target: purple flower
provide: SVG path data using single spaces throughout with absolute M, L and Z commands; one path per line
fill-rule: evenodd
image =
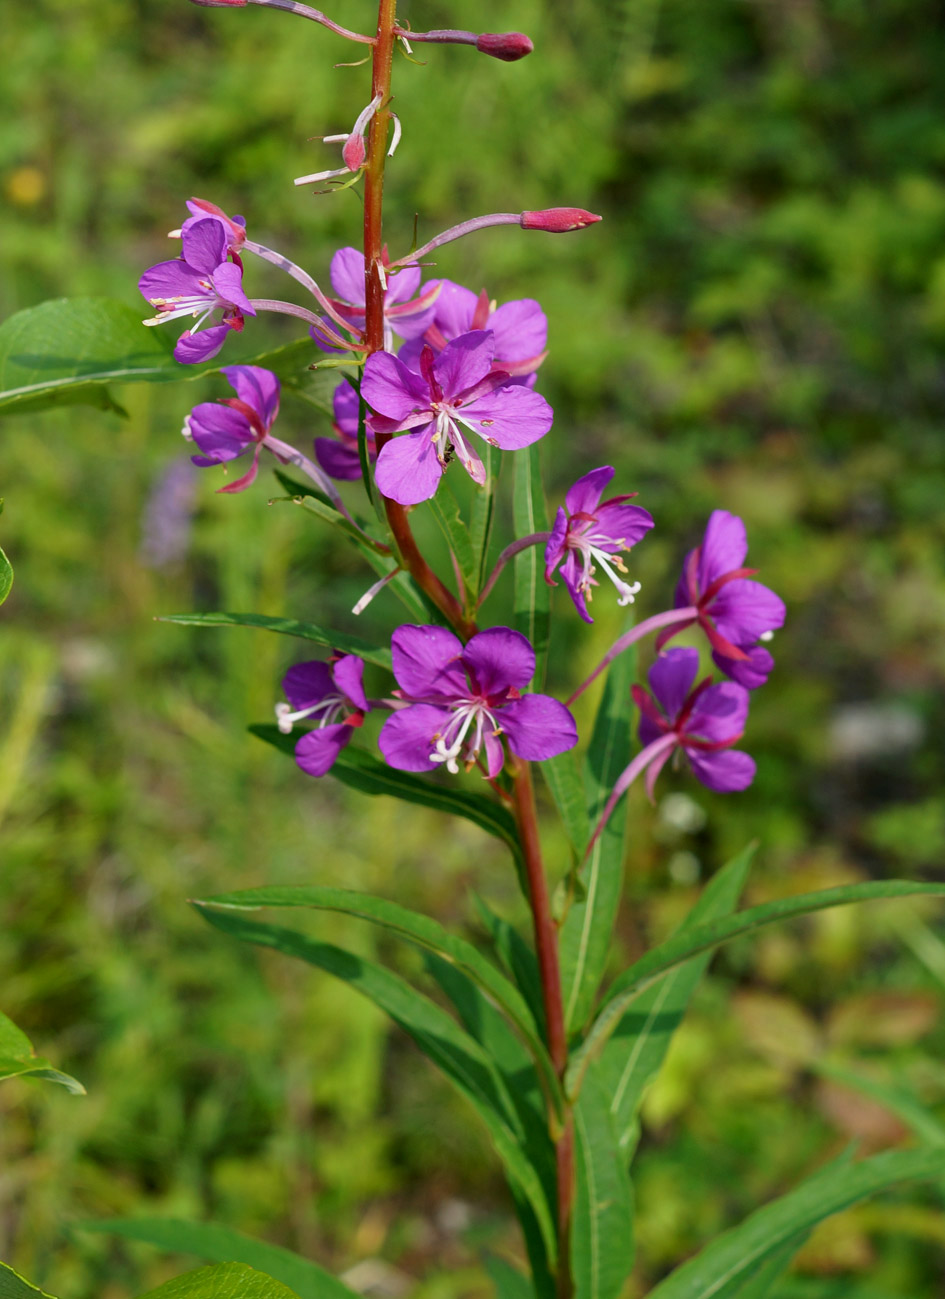
M 183 232 L 190 229 L 200 220 L 210 218 L 217 220 L 223 227 L 227 237 L 227 249 L 233 260 L 240 264 L 239 254 L 246 239 L 246 222 L 244 217 L 238 215 L 231 218 L 219 206 L 196 197 L 186 201 L 186 205 L 191 214 L 185 221 L 180 229 L 170 232 L 169 237 L 174 238 L 182 237 Z
M 347 380 L 342 380 L 336 387 L 333 398 L 333 427 L 338 439 L 318 437 L 314 442 L 316 458 L 322 469 L 332 478 L 343 481 L 353 481 L 361 478 L 361 467 L 358 446 L 359 399 L 355 390 Z M 369 462 L 373 464 L 376 458 L 373 434 L 368 430 L 366 437 Z
M 499 626 L 474 635 L 465 647 L 450 631 L 434 626 L 404 625 L 392 637 L 393 671 L 408 706 L 398 710 L 382 725 L 378 744 L 388 763 L 399 770 L 430 772 L 440 763 L 456 775 L 460 761 L 469 770 L 484 749 L 487 776 L 495 777 L 502 768 L 504 755 L 500 736 L 504 734 L 513 753 L 526 760 L 544 760 L 572 748 L 578 740 L 575 724 L 570 712 L 554 698 L 539 694 L 521 694 L 535 673 L 535 654 L 526 637 L 511 629 Z
M 619 552 L 629 550 L 655 525 L 652 517 L 644 508 L 626 504 L 636 493 L 618 496 L 601 503 L 599 498 L 615 473 L 614 467 L 604 466 L 590 472 L 575 482 L 566 494 L 564 507 L 559 507 L 553 528 L 545 550 L 545 581 L 554 586 L 553 575 L 563 560 L 562 577 L 580 616 L 588 623 L 594 622 L 585 606 L 598 582 L 594 576 L 599 566 L 615 586 L 621 607 L 632 603 L 640 588 L 640 583 L 629 584 L 619 575 L 628 572 Z
M 422 349 L 420 376 L 407 368 L 396 356 L 383 352 L 374 353 L 367 361 L 361 387 L 362 395 L 376 413 L 369 422 L 374 434 L 409 430 L 408 436 L 391 439 L 379 452 L 375 477 L 381 493 L 403 505 L 414 505 L 433 496 L 453 450 L 476 484 L 485 482 L 485 467 L 467 439 L 470 431 L 504 451 L 526 447 L 547 433 L 553 421 L 553 411 L 544 398 L 524 386 L 510 385 L 507 373 L 493 370 L 494 340 L 489 331 L 473 331 L 451 341 L 435 361 L 431 348 Z
M 295 749 L 296 763 L 309 774 L 318 777 L 326 774 L 351 737 L 353 728 L 361 727 L 365 714 L 371 710 L 362 685 L 364 662 L 355 656 L 347 655 L 336 658 L 330 663 L 310 661 L 294 665 L 285 675 L 282 684 L 288 703 L 278 703 L 275 708 L 279 730 L 284 734 L 290 733 L 294 724 L 305 719 L 318 725 L 299 739 Z
M 419 337 L 432 322 L 438 289 L 429 287 L 418 297 L 421 285 L 421 269 L 416 266 L 408 266 L 387 274 L 384 310 L 384 350 L 392 350 L 394 333 L 405 339 Z M 363 252 L 349 246 L 336 251 L 330 264 L 330 279 L 337 298 L 331 299 L 332 305 L 343 318 L 349 321 L 352 334 L 359 334 L 365 328 L 365 277 Z M 326 346 L 314 327 L 311 337 L 326 350 L 337 350 Z
M 478 296 L 463 286 L 445 279 L 430 282 L 428 289 L 438 288 L 439 294 L 435 303 L 432 323 L 423 335 L 423 341 L 439 354 L 451 340 L 470 331 L 488 329 L 493 333 L 495 344 L 494 366 L 524 381 L 534 381 L 534 374 L 544 359 L 547 340 L 547 319 L 539 303 L 531 299 L 514 300 L 497 307 L 484 290 Z M 420 340 L 416 337 L 407 342 L 398 353 L 400 359 L 412 369 L 419 370 Z
M 186 316 L 198 317 L 197 324 L 182 334 L 174 350 L 175 359 L 188 365 L 209 359 L 219 352 L 230 329 L 243 330 L 243 314 L 256 315 L 255 310 L 242 290 L 242 267 L 227 260 L 228 237 L 224 225 L 217 218 L 207 217 L 182 230 L 183 254 L 181 258 L 160 263 L 146 271 L 139 281 L 139 289 L 151 305 L 157 308 L 157 315 L 143 323 L 151 325 Z M 217 310 L 222 311 L 221 322 L 198 332 L 210 316 Z
M 252 465 L 242 477 L 217 489 L 222 492 L 232 493 L 244 490 L 256 479 L 262 447 L 270 449 L 282 463 L 299 462 L 299 454 L 295 449 L 271 435 L 270 430 L 278 414 L 280 391 L 279 379 L 270 371 L 256 366 L 223 367 L 222 372 L 238 397 L 197 404 L 185 419 L 184 434 L 203 453 L 192 457 L 193 464 L 208 467 L 235 459 L 254 446 Z
M 647 675 L 653 695 L 637 685 L 632 688 L 633 698 L 641 713 L 639 736 L 641 744 L 652 750 L 647 777 L 647 788 L 651 795 L 657 775 L 674 750 L 681 749 L 688 759 L 695 775 L 708 788 L 718 792 L 732 792 L 746 789 L 753 780 L 756 768 L 750 755 L 732 748 L 743 736 L 748 710 L 749 692 L 739 684 L 728 682 L 713 685 L 709 677 L 693 688 L 699 664 L 699 653 L 695 649 L 675 648 L 659 656 Z
M 713 659 L 720 669 L 749 690 L 765 683 L 774 663 L 770 653 L 758 642 L 769 640 L 773 631 L 781 627 L 785 618 L 784 602 L 766 586 L 748 579 L 757 571 L 743 567 L 748 547 L 745 527 L 742 519 L 726 511 L 716 510 L 710 516 L 702 543 L 686 556 L 675 596 L 675 608 L 693 607 L 694 616 L 667 629 L 656 642 L 659 649 L 682 629 L 696 623 L 705 631 L 713 651 Z

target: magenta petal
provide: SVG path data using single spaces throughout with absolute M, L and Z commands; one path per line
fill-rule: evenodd
M 464 334 L 449 342 L 434 363 L 434 374 L 447 399 L 462 395 L 481 381 L 491 370 L 494 357 L 494 340 L 490 331 L 478 330 Z
M 538 694 L 529 694 L 506 705 L 499 715 L 499 720 L 513 750 L 518 756 L 530 761 L 540 761 L 556 756 L 574 747 L 578 739 L 576 724 L 568 709 L 558 701 L 549 696 Z
M 612 466 L 603 466 L 591 471 L 575 482 L 566 494 L 565 501 L 567 509 L 572 515 L 580 513 L 594 514 L 600 501 L 603 492 L 614 476 L 615 470 Z
M 466 696 L 468 692 L 466 677 L 460 660 L 463 650 L 462 644 L 451 631 L 431 625 L 404 624 L 393 633 L 391 644 L 394 675 L 400 687 L 408 697 L 420 700 L 449 701 Z
M 188 329 L 181 335 L 174 349 L 173 355 L 178 362 L 185 364 L 195 364 L 210 359 L 219 353 L 230 331 L 229 326 L 223 324 L 204 329 L 193 335 Z
M 388 764 L 400 770 L 418 772 L 433 771 L 436 766 L 430 755 L 434 752 L 435 736 L 443 732 L 450 719 L 451 713 L 449 709 L 428 704 L 418 704 L 396 711 L 382 726 L 378 739 L 378 745 Z
M 756 764 L 749 754 L 739 750 L 725 750 L 713 753 L 707 753 L 687 749 L 686 752 L 694 773 L 703 785 L 716 792 L 724 793 L 744 790 L 752 783 L 756 770 Z
M 201 281 L 206 278 L 179 258 L 157 264 L 144 272 L 139 281 L 139 290 L 148 302 L 153 304 L 158 299 L 168 299 L 180 297 L 205 297 L 209 300 L 212 296 Z
M 716 510 L 710 515 L 702 543 L 698 575 L 699 590 L 703 593 L 715 579 L 744 565 L 748 547 L 745 526 L 741 518 L 724 510 Z
M 581 585 L 583 572 L 583 568 L 574 549 L 568 549 L 561 573 L 564 583 L 581 618 L 588 624 L 593 624 L 593 619 L 588 610 L 586 600 L 586 595 Z
M 347 380 L 342 380 L 336 387 L 333 394 L 333 409 L 334 421 L 340 431 L 356 438 L 358 433 L 359 409 L 359 401 L 357 392 Z
M 648 676 L 650 687 L 669 721 L 674 722 L 694 684 L 699 664 L 699 651 L 691 648 L 674 648 L 659 655 L 650 669 Z
M 491 779 L 495 779 L 501 771 L 504 764 L 504 749 L 501 739 L 490 731 L 486 730 L 483 735 L 483 745 L 485 752 L 487 774 Z
M 386 305 L 393 305 L 406 302 L 417 295 L 420 288 L 422 273 L 421 268 L 417 266 L 408 266 L 388 276 L 388 285 L 386 297 Z M 359 300 L 363 302 L 363 257 L 362 260 L 362 298 Z
M 447 341 L 451 340 L 470 330 L 477 302 L 476 293 L 448 279 L 430 282 L 427 287 L 432 287 L 438 283 L 442 285 L 435 307 L 435 322 Z
M 333 255 L 330 267 L 330 278 L 335 293 L 347 303 L 363 307 L 365 302 L 365 266 L 363 253 L 354 247 L 348 246 L 340 249 Z
M 460 409 L 456 417 L 493 445 L 505 450 L 514 450 L 528 446 L 546 434 L 553 424 L 553 410 L 541 395 L 526 387 L 518 385 L 509 385 L 478 399 L 468 407 Z
M 187 224 L 187 228 L 182 228 L 182 250 L 184 260 L 197 271 L 205 276 L 210 275 L 225 261 L 227 249 L 227 237 L 225 229 L 221 222 L 211 217 Z
M 350 740 L 353 728 L 342 723 L 336 723 L 312 730 L 300 738 L 295 748 L 295 758 L 298 766 L 309 775 L 320 777 L 328 773 L 341 751 Z
M 334 690 L 330 666 L 321 660 L 313 660 L 293 665 L 287 672 L 282 681 L 282 689 L 293 710 L 298 710 L 315 705 Z
M 534 675 L 536 663 L 534 650 L 525 636 L 518 631 L 505 627 L 495 627 L 476 634 L 470 639 L 462 653 L 462 661 L 468 672 L 476 693 L 491 698 L 505 694 L 509 689 L 524 690 Z
M 594 542 L 603 549 L 609 544 L 614 544 L 619 549 L 627 549 L 639 542 L 646 533 L 654 527 L 654 520 L 647 510 L 635 505 L 606 503 L 597 510 L 597 523 L 592 530 L 598 536 L 604 535 L 612 539 L 610 543 Z
M 362 713 L 370 710 L 363 686 L 364 662 L 355 655 L 344 655 L 332 666 L 332 675 L 336 686 Z
M 317 462 L 328 476 L 338 481 L 356 481 L 361 478 L 361 467 L 359 454 L 355 449 L 333 439 L 319 437 L 314 440 L 314 449 Z
M 234 263 L 225 263 L 213 272 L 212 281 L 214 288 L 222 301 L 236 307 L 240 312 L 253 316 L 257 315 L 255 309 L 243 290 L 242 285 L 242 269 Z
M 219 404 L 211 402 L 198 404 L 192 411 L 188 419 L 188 424 L 195 446 L 202 452 L 207 464 L 220 463 L 231 460 L 242 454 L 254 439 L 253 432 L 246 417 L 240 412 Z
M 708 611 L 722 636 L 737 645 L 754 643 L 764 632 L 778 629 L 783 625 L 786 612 L 784 603 L 775 593 L 761 583 L 746 579 L 736 579 L 722 587 L 708 605 Z
M 527 360 L 543 352 L 547 344 L 547 319 L 539 303 L 531 299 L 521 299 L 502 304 L 489 318 L 486 326 L 494 333 L 496 361 L 505 360 L 513 361 Z
M 717 652 L 713 652 L 712 657 L 717 667 L 727 676 L 747 689 L 752 690 L 764 685 L 774 667 L 774 660 L 769 651 L 762 646 L 742 647 L 748 656 L 746 660 L 738 660 L 727 657 Z
M 387 352 L 376 352 L 367 359 L 361 384 L 361 393 L 368 405 L 380 415 L 398 421 L 405 420 L 418 411 L 428 411 L 430 407 L 430 394 L 428 385 L 419 375 L 409 370 L 398 358 Z
M 545 577 L 549 582 L 566 553 L 565 540 L 568 529 L 568 519 L 563 507 L 559 507 L 555 519 L 545 550 Z
M 267 432 L 278 415 L 280 396 L 280 382 L 276 375 L 271 371 L 262 367 L 246 365 L 222 367 L 222 372 L 240 399 L 257 412 Z
M 710 686 L 701 694 L 685 727 L 685 735 L 716 743 L 723 742 L 739 737 L 744 732 L 749 706 L 749 692 L 742 686 L 730 681 Z
M 432 425 L 427 425 L 424 429 L 394 438 L 383 447 L 379 453 L 375 471 L 375 480 L 381 493 L 402 505 L 415 505 L 434 496 L 445 468 L 439 461 L 429 431 Z

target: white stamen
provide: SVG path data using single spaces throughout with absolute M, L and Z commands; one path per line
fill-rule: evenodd
M 759 641 L 766 643 L 772 641 L 774 637 L 774 630 L 767 630 L 759 635 Z
M 189 413 L 185 418 L 183 424 L 181 431 L 182 436 L 189 442 L 193 442 L 193 435 L 191 425 L 191 417 Z
M 326 696 L 317 703 L 306 708 L 293 712 L 289 703 L 281 702 L 275 705 L 275 713 L 279 731 L 283 734 L 289 734 L 295 722 L 311 717 L 316 718 L 320 713 L 325 715 L 319 717 L 318 724 L 320 728 L 333 722 L 338 714 L 346 706 L 342 694 L 334 693 Z
M 297 178 L 292 182 L 296 187 L 310 183 L 315 183 L 340 176 L 346 176 L 350 174 L 348 167 L 344 167 L 339 169 L 332 169 Z
M 500 728 L 493 714 L 481 700 L 468 699 L 459 701 L 443 734 L 435 738 L 434 751 L 429 756 L 433 763 L 444 763 L 451 774 L 459 774 L 457 760 L 463 751 L 466 736 L 474 720 L 476 724 L 474 735 L 465 747 L 466 751 L 462 759 L 467 768 L 474 763 L 483 743 L 484 722 L 488 720 L 493 732 L 498 733 Z M 456 734 L 450 743 L 451 733 Z
M 387 155 L 389 157 L 393 156 L 400 142 L 402 133 L 402 128 L 400 120 L 396 113 L 391 112 L 390 115 L 393 121 L 393 130 L 391 143 Z

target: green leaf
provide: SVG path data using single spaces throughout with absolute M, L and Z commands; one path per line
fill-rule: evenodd
M 573 1096 L 589 1059 L 601 1048 L 632 1001 L 668 970 L 690 958 L 767 924 L 800 916 L 835 906 L 879 899 L 923 895 L 945 896 L 945 884 L 905 881 L 874 881 L 785 898 L 679 932 L 666 942 L 652 949 L 615 981 L 583 1044 L 573 1055 L 566 1080 L 566 1090 Z
M 541 547 L 530 546 L 514 557 L 514 625 L 530 642 L 535 650 L 537 665 L 532 687 L 539 690 L 543 681 L 548 648 L 550 621 L 550 590 L 544 579 Z M 516 452 L 514 458 L 513 521 L 516 538 L 548 529 L 546 507 L 541 481 L 539 446 L 534 444 Z
M 472 1104 L 486 1126 L 509 1177 L 527 1199 L 541 1227 L 546 1249 L 551 1256 L 555 1249 L 555 1235 L 545 1191 L 533 1166 L 528 1162 L 515 1135 L 494 1066 L 479 1044 L 444 1011 L 389 970 L 333 945 L 315 941 L 294 931 L 249 920 L 237 913 L 201 908 L 199 913 L 215 927 L 239 940 L 267 947 L 298 958 L 329 973 L 358 990 L 389 1015 Z
M 791 1261 L 805 1243 L 810 1235 L 809 1231 L 804 1231 L 789 1239 L 760 1262 L 753 1274 L 746 1279 L 737 1278 L 717 1292 L 715 1299 L 768 1299 L 773 1293 L 773 1288 L 782 1278 Z
M 225 1262 L 192 1271 L 177 1277 L 148 1292 L 144 1299 L 293 1299 L 293 1291 L 279 1281 L 239 1262 Z
M 651 1291 L 648 1299 L 725 1299 L 739 1291 L 726 1288 L 753 1275 L 759 1263 L 796 1236 L 859 1200 L 904 1181 L 940 1177 L 942 1160 L 941 1148 L 889 1152 L 852 1164 L 845 1158 L 831 1165 L 786 1195 L 760 1209 L 736 1227 L 724 1233 L 674 1271 Z
M 0 1080 L 16 1077 L 28 1077 L 57 1083 L 73 1094 L 85 1094 L 85 1088 L 74 1078 L 54 1068 L 48 1060 L 36 1056 L 28 1037 L 7 1017 L 0 1012 Z
M 4 551 L 0 548 L 0 604 L 2 604 L 8 597 L 13 584 L 14 574 L 13 568 L 9 560 Z
M 530 1280 L 505 1260 L 495 1255 L 487 1255 L 483 1261 L 484 1267 L 495 1287 L 497 1299 L 535 1299 L 535 1290 Z
M 474 603 L 478 595 L 479 565 L 468 530 L 461 516 L 459 506 L 446 484 L 442 482 L 436 494 L 429 502 L 429 506 L 448 546 L 455 558 L 462 578 L 468 601 Z
M 466 819 L 503 841 L 510 848 L 517 865 L 521 869 L 520 849 L 514 819 L 507 809 L 483 796 L 437 784 L 414 775 L 391 768 L 365 751 L 348 747 L 341 752 L 332 767 L 330 774 L 348 786 L 373 796 L 386 795 Z M 275 725 L 250 725 L 250 732 L 289 755 L 294 755 L 296 737 L 281 734 Z
M 264 887 L 223 894 L 196 900 L 195 905 L 247 910 L 272 907 L 307 908 L 337 912 L 357 917 L 385 928 L 421 948 L 434 953 L 454 966 L 491 998 L 514 1026 L 542 1074 L 550 1095 L 560 1098 L 558 1080 L 528 1005 L 516 987 L 472 944 L 450 933 L 435 919 L 412 911 L 388 900 L 355 891 L 319 886 Z
M 322 1267 L 284 1248 L 254 1239 L 222 1225 L 165 1218 L 115 1218 L 77 1223 L 79 1230 L 112 1234 L 128 1240 L 144 1242 L 168 1251 L 195 1255 L 210 1262 L 231 1262 L 255 1268 L 294 1291 L 300 1299 L 352 1299 L 354 1292 Z
M 501 466 L 501 458 L 493 458 L 491 446 L 484 444 L 482 458 L 487 477 L 480 490 L 476 492 L 473 501 L 469 531 L 471 543 L 477 566 L 475 589 L 477 598 L 487 578 L 490 547 L 495 510 L 495 498 L 498 479 L 498 470 L 494 474 L 492 469 L 493 461 Z
M 52 1299 L 48 1294 L 27 1281 L 5 1264 L 0 1263 L 0 1299 Z
M 181 625 L 209 627 L 238 626 L 267 630 L 313 641 L 325 647 L 356 655 L 367 661 L 391 670 L 391 656 L 389 650 L 376 647 L 358 637 L 287 618 L 273 617 L 251 613 L 208 612 L 162 615 L 156 620 Z
M 610 1096 L 614 1127 L 622 1149 L 629 1150 L 636 1128 L 636 1116 L 644 1091 L 660 1069 L 673 1035 L 711 958 L 709 952 L 675 968 L 635 1000 L 601 1053 L 599 1069 Z M 718 872 L 707 886 L 681 928 L 682 932 L 699 924 L 731 913 L 740 897 L 756 846 L 751 845 Z
M 574 750 L 569 750 L 541 763 L 540 770 L 554 800 L 570 842 L 578 859 L 583 855 L 590 833 L 589 821 L 584 789 Z
M 613 928 L 622 895 L 625 828 L 625 799 L 621 799 L 578 874 L 584 896 L 572 902 L 561 931 L 561 960 L 566 1022 L 570 1031 L 580 1026 L 587 1019 L 608 959 Z M 590 824 L 595 826 L 617 779 L 630 760 L 630 728 L 626 706 L 637 663 L 633 649 L 613 662 L 595 722 L 585 768 L 586 798 Z
M 498 956 L 527 1002 L 540 1032 L 545 1033 L 545 1018 L 542 989 L 537 961 L 533 952 L 516 928 L 492 910 L 480 896 L 473 894 L 477 908 Z
M 576 1299 L 616 1299 L 633 1267 L 634 1254 L 632 1190 L 625 1160 L 618 1147 L 610 1113 L 610 1095 L 595 1069 L 590 1069 L 574 1110 L 576 1190 L 571 1248 L 571 1260 Z

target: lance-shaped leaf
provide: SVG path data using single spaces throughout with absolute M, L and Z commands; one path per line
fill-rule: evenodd
M 435 496 L 428 501 L 430 509 L 451 552 L 454 557 L 460 573 L 467 600 L 474 603 L 478 595 L 479 569 L 478 557 L 475 553 L 469 532 L 461 516 L 459 506 L 447 484 L 442 482 Z
M 664 1059 L 673 1035 L 711 958 L 711 952 L 706 953 L 676 967 L 636 999 L 620 1021 L 601 1054 L 598 1071 L 611 1098 L 611 1110 L 615 1131 L 622 1148 L 628 1151 L 636 1129 L 635 1119 L 644 1091 L 657 1073 Z M 755 848 L 752 844 L 719 871 L 709 883 L 679 932 L 732 913 L 741 894 Z
M 722 1234 L 652 1289 L 647 1299 L 731 1299 L 740 1292 L 732 1288 L 755 1275 L 760 1263 L 782 1248 L 786 1242 L 807 1231 L 821 1221 L 864 1198 L 905 1181 L 938 1177 L 941 1173 L 941 1148 L 888 1152 L 853 1164 L 846 1159 L 835 1162 L 783 1197 L 757 1211 L 738 1226 Z
M 527 1003 L 516 987 L 472 944 L 450 933 L 434 918 L 419 914 L 390 901 L 356 891 L 317 886 L 264 887 L 217 895 L 196 901 L 195 905 L 250 911 L 262 908 L 309 908 L 351 915 L 377 925 L 450 963 L 484 992 L 502 1010 L 516 1030 L 542 1075 L 547 1092 L 560 1103 L 560 1087 L 548 1053 L 538 1034 L 537 1026 Z
M 610 949 L 612 932 L 622 894 L 625 827 L 625 800 L 621 799 L 578 874 L 584 895 L 572 902 L 562 928 L 560 952 L 566 1023 L 569 1029 L 579 1028 L 586 1020 L 604 972 Z M 630 730 L 627 703 L 636 665 L 632 649 L 618 658 L 612 666 L 595 722 L 585 768 L 586 797 L 590 823 L 595 825 L 618 778 L 630 759 Z
M 3 550 L 0 548 L 0 604 L 2 604 L 8 597 L 13 584 L 14 572 L 12 565 Z
M 745 1278 L 739 1275 L 719 1291 L 713 1299 L 768 1299 L 773 1296 L 775 1287 L 783 1276 L 791 1261 L 809 1238 L 810 1232 L 804 1231 L 789 1239 L 758 1263 L 753 1273 Z
M 247 1265 L 288 1287 L 301 1299 L 354 1299 L 354 1292 L 319 1265 L 284 1248 L 254 1239 L 225 1226 L 209 1223 L 154 1217 L 148 1218 L 120 1218 L 76 1223 L 80 1230 L 116 1235 L 124 1239 L 143 1242 L 174 1253 L 192 1254 L 208 1262 L 229 1262 Z
M 148 1292 L 142 1299 L 298 1299 L 294 1292 L 281 1282 L 242 1263 L 233 1261 L 200 1268 L 177 1277 Z
M 314 624 L 288 618 L 274 617 L 251 613 L 208 612 L 162 615 L 156 620 L 181 625 L 208 627 L 237 626 L 267 630 L 312 641 L 324 647 L 359 656 L 366 661 L 391 670 L 391 655 L 389 649 L 376 647 L 356 636 L 329 630 Z
M 27 1281 L 6 1264 L 0 1263 L 0 1299 L 52 1299 L 49 1295 L 38 1287 Z
M 505 1260 L 495 1255 L 487 1255 L 483 1261 L 483 1265 L 495 1288 L 497 1299 L 536 1299 L 534 1286 L 530 1280 Z
M 514 1131 L 514 1117 L 509 1112 L 492 1062 L 479 1045 L 450 1015 L 391 971 L 331 944 L 315 941 L 292 930 L 251 921 L 236 912 L 199 907 L 200 914 L 214 926 L 233 937 L 291 955 L 321 969 L 353 987 L 386 1012 L 472 1104 L 486 1126 L 508 1176 L 526 1198 L 539 1223 L 549 1256 L 554 1256 L 555 1238 L 548 1200 L 537 1173 L 525 1157 Z
M 666 942 L 652 949 L 616 980 L 581 1046 L 573 1055 L 566 1078 L 566 1089 L 569 1095 L 576 1095 L 589 1060 L 601 1050 L 625 1012 L 636 997 L 669 970 L 687 960 L 736 937 L 774 922 L 797 917 L 835 906 L 873 900 L 921 895 L 945 896 L 945 884 L 904 881 L 876 881 L 840 887 L 778 900 L 679 932 Z
M 540 691 L 543 682 L 548 648 L 550 619 L 550 591 L 544 580 L 543 557 L 540 547 L 531 546 L 516 555 L 514 559 L 514 625 L 531 643 L 535 651 L 537 665 L 532 687 Z M 516 538 L 547 530 L 547 512 L 541 480 L 539 446 L 533 445 L 516 452 L 514 457 L 513 520 Z
M 482 459 L 486 474 L 485 482 L 474 496 L 469 529 L 470 540 L 477 565 L 475 591 L 477 598 L 487 578 L 490 547 L 495 509 L 495 496 L 499 469 L 493 470 L 493 464 L 501 467 L 501 457 L 492 456 L 492 448 L 486 443 L 483 448 Z
M 466 819 L 505 842 L 512 852 L 517 867 L 521 873 L 521 852 L 514 820 L 507 809 L 485 797 L 422 779 L 418 776 L 391 768 L 368 753 L 348 747 L 340 753 L 329 774 L 348 786 L 373 796 L 386 795 Z M 296 740 L 292 735 L 283 735 L 275 725 L 253 725 L 248 728 L 250 732 L 284 752 L 293 756 Z
M 575 855 L 579 860 L 583 854 L 590 835 L 590 827 L 585 790 L 574 750 L 570 750 L 540 763 L 541 773 L 552 795 Z
M 513 979 L 527 1002 L 541 1033 L 545 1033 L 545 1015 L 538 963 L 533 952 L 516 928 L 498 914 L 478 895 L 474 894 L 476 905 L 499 959 Z
M 85 1094 L 85 1088 L 74 1078 L 54 1068 L 49 1061 L 35 1055 L 32 1045 L 26 1035 L 6 1016 L 0 1013 L 0 1080 L 16 1077 L 28 1077 L 57 1083 L 73 1094 Z
M 576 1299 L 616 1299 L 633 1267 L 634 1251 L 632 1190 L 625 1160 L 618 1146 L 610 1112 L 610 1095 L 594 1067 L 588 1073 L 574 1112 L 576 1188 L 571 1246 L 571 1260 Z

